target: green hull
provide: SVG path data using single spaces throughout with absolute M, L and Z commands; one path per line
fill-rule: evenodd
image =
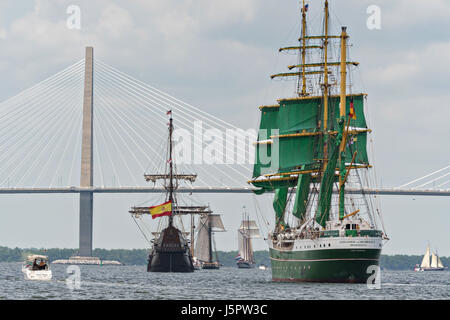
M 270 253 L 273 280 L 283 282 L 325 282 L 348 283 L 367 283 L 368 277 L 372 275 L 374 271 L 368 272 L 368 267 L 374 265 L 378 266 L 380 257 L 381 249 L 330 249 L 295 251 L 281 251 L 271 248 Z

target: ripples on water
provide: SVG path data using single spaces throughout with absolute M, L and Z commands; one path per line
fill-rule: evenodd
M 24 279 L 21 270 L 21 263 L 0 263 L 0 288 L 0 299 L 144 299 L 148 300 L 165 299 L 197 299 L 201 300 L 230 299 L 234 300 L 247 299 L 267 300 L 302 299 L 314 300 L 321 299 L 430 299 L 450 299 L 450 272 L 383 271 L 381 277 L 381 290 L 369 290 L 365 284 L 326 284 L 304 283 L 272 283 L 270 270 L 228 268 L 224 267 L 219 270 L 201 270 L 188 274 L 176 274 L 148 273 L 145 266 L 81 266 L 81 289 L 71 290 L 67 287 L 66 280 L 69 275 L 66 271 L 67 265 L 52 265 L 53 280 L 48 282 L 28 281 Z

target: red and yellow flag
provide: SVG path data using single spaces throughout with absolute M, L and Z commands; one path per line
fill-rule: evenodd
M 172 203 L 173 202 L 169 201 L 162 204 L 155 206 L 150 207 L 149 210 L 150 213 L 153 219 L 164 216 L 170 216 L 172 213 Z

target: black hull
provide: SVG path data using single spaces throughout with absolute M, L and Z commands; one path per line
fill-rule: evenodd
M 442 268 L 423 268 L 423 271 L 444 271 L 445 269 L 445 267 L 440 267 Z
M 189 255 L 184 252 L 156 252 L 149 255 L 149 260 L 147 270 L 149 272 L 194 272 L 194 267 L 191 260 Z
M 254 263 L 246 262 L 247 261 L 243 261 L 241 262 L 237 262 L 238 269 L 239 268 L 246 269 L 250 269 L 255 267 Z
M 185 273 L 194 271 L 194 266 L 193 264 L 189 246 L 179 230 L 172 226 L 170 226 L 162 231 L 160 237 L 156 240 L 152 251 L 149 256 L 147 270 L 149 272 L 176 272 Z
M 214 263 L 215 262 L 211 263 L 203 263 L 202 268 L 203 269 L 220 269 L 220 265 L 218 263 Z

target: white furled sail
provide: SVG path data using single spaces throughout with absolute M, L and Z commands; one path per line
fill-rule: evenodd
M 437 255 L 433 253 L 431 257 L 431 267 L 433 268 L 437 268 L 438 266 L 438 261 L 437 263 L 438 257 L 436 256 Z
M 421 264 L 421 268 L 430 268 L 430 249 L 431 248 L 427 247 L 427 250 L 424 256 Z

